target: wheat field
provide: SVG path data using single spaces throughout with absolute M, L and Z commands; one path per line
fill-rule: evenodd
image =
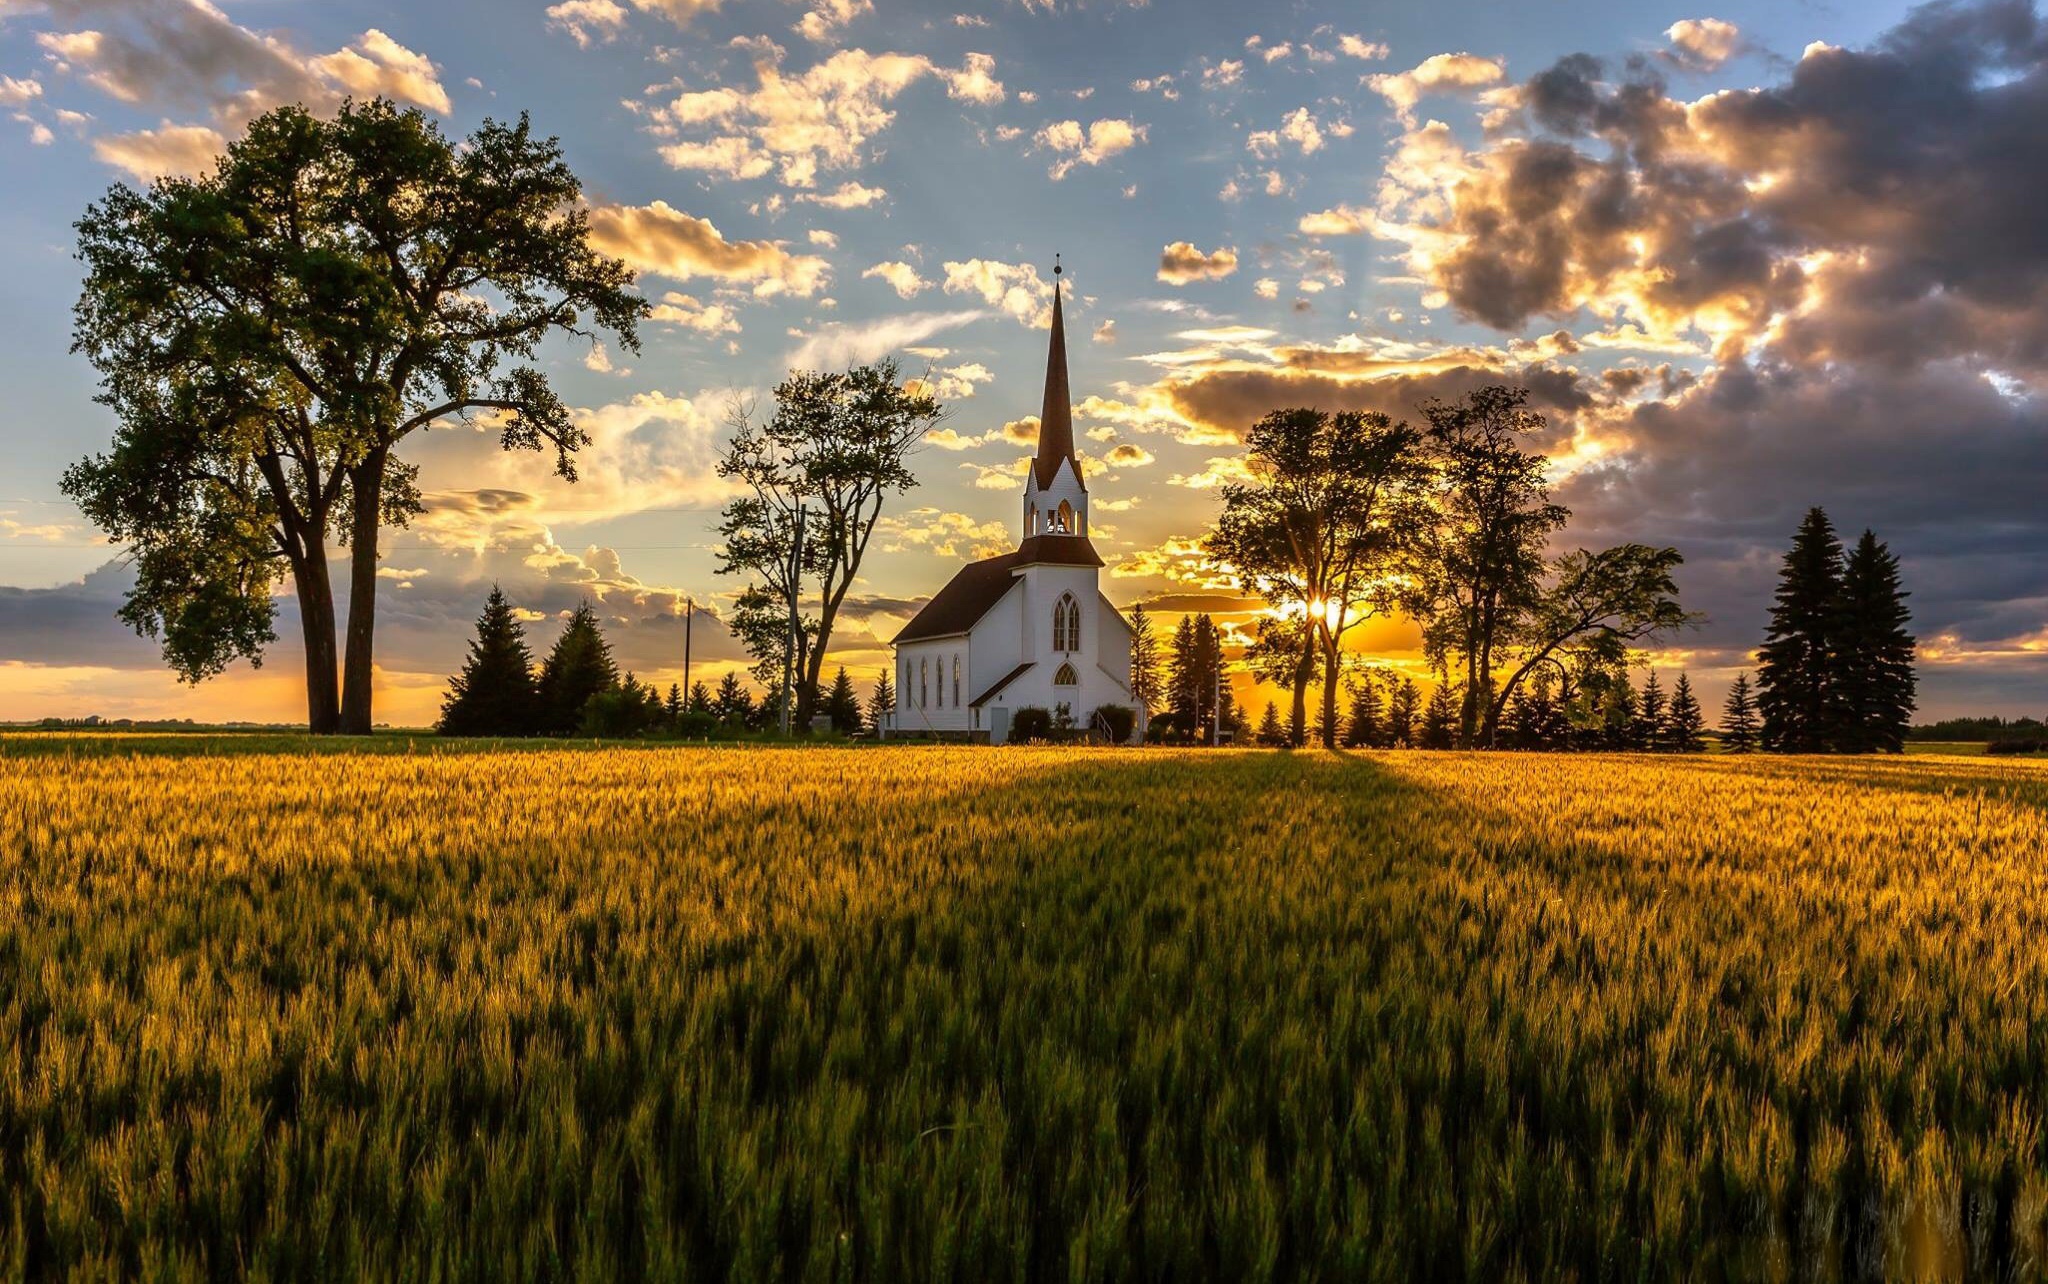
M 0 741 L 0 1268 L 9 1277 L 827 1280 L 2025 1278 L 2048 1270 L 2048 841 L 2048 767 L 2030 762 L 969 749 L 451 749 L 424 743 L 329 754 L 282 742 L 53 737 Z

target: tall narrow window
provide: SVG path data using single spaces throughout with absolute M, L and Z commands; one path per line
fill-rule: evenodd
M 928 702 L 928 680 L 929 664 L 928 660 L 920 660 L 919 667 L 919 708 L 926 707 Z
M 957 654 L 953 657 L 952 671 L 953 700 L 955 707 L 959 707 L 961 700 L 961 663 L 960 658 Z
M 1068 501 L 1063 500 L 1059 506 L 1058 519 L 1060 533 L 1069 534 L 1074 533 L 1074 510 Z
M 1053 621 L 1053 649 L 1061 653 L 1079 650 L 1080 622 L 1079 609 L 1071 594 L 1063 594 L 1055 605 Z
M 1056 686 L 1078 686 L 1078 676 L 1073 666 L 1069 663 L 1062 663 L 1056 672 L 1053 681 Z

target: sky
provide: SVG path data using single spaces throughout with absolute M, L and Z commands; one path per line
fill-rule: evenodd
M 1414 415 L 1420 401 L 1494 382 L 1526 384 L 1546 418 L 1558 498 L 1575 512 L 1560 549 L 1636 540 L 1679 548 L 1684 602 L 1706 618 L 1651 657 L 1714 700 L 1761 640 L 1779 555 L 1807 507 L 1822 504 L 1849 537 L 1870 527 L 1900 555 L 1920 640 L 1922 716 L 2048 710 L 2048 111 L 2048 26 L 2028 3 L 1289 3 L 1062 0 L 566 0 L 562 3 L 134 0 L 0 0 L 0 720 L 64 716 L 302 719 L 296 618 L 286 597 L 268 662 L 187 688 L 115 616 L 129 573 L 58 489 L 63 470 L 111 439 L 90 366 L 67 349 L 79 279 L 71 225 L 112 184 L 200 170 L 261 109 L 381 94 L 421 108 L 452 136 L 522 113 L 564 145 L 601 248 L 630 262 L 655 310 L 638 354 L 563 338 L 540 363 L 592 435 L 573 487 L 475 428 L 452 424 L 409 442 L 429 509 L 410 529 L 387 532 L 379 598 L 379 720 L 429 723 L 491 583 L 502 583 L 541 649 L 579 600 L 596 603 L 623 664 L 663 685 L 681 675 L 680 601 L 700 602 L 696 674 L 711 680 L 746 661 L 714 617 L 742 585 L 716 571 L 717 459 L 734 405 L 760 407 L 783 371 L 894 356 L 936 385 L 950 413 L 913 465 L 920 484 L 891 505 L 832 655 L 864 681 L 886 662 L 886 640 L 964 560 L 1013 548 L 1041 381 L 1054 252 L 1064 264 L 1077 425 L 1111 600 L 1247 621 L 1243 600 L 1197 549 L 1255 418 L 1287 404 Z M 1413 628 L 1395 619 L 1362 635 L 1375 658 L 1421 675 Z

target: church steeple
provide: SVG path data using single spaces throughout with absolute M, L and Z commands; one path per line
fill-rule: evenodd
M 1080 477 L 1080 467 L 1074 451 L 1070 392 L 1063 323 L 1061 278 L 1062 270 L 1055 257 L 1055 297 L 1052 315 L 1048 360 L 1039 430 L 1038 451 L 1032 467 L 1038 491 L 1051 488 L 1063 461 L 1071 465 L 1077 482 Z

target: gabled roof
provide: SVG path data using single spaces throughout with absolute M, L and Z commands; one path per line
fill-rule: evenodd
M 988 701 L 998 695 L 1017 678 L 1034 667 L 1036 662 L 1024 662 L 1013 669 L 970 703 L 970 708 L 980 708 Z
M 1101 567 L 1105 564 L 1085 536 L 1040 534 L 1026 538 L 1016 551 L 970 563 L 955 574 L 892 640 L 891 645 L 966 633 L 1002 599 L 1015 582 L 1014 573 L 1027 566 L 1047 565 Z
M 1077 482 L 1086 490 L 1074 448 L 1070 389 L 1065 345 L 1059 269 L 1055 267 L 1055 302 L 1052 315 L 1047 370 L 1040 418 L 1038 450 L 1032 466 L 1038 490 L 1044 491 L 1054 483 L 1062 461 L 1072 465 Z

